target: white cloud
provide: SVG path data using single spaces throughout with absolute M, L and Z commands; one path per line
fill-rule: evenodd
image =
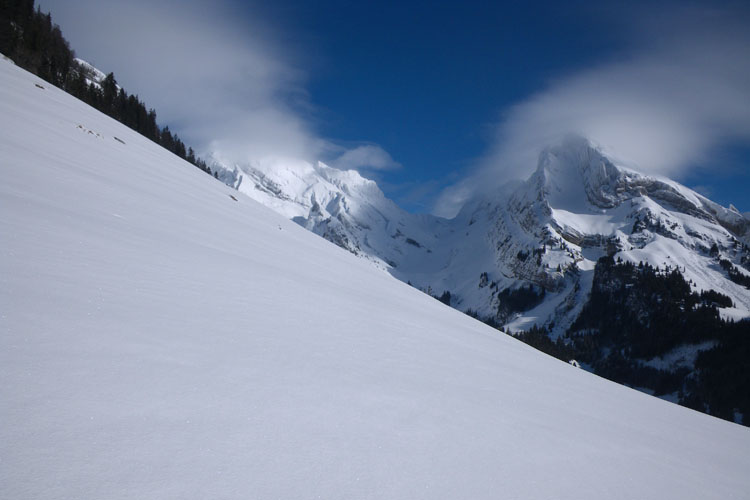
M 552 83 L 546 90 L 510 108 L 497 126 L 490 148 L 470 178 L 445 190 L 436 204 L 436 213 L 451 216 L 474 192 L 494 188 L 507 179 L 526 177 L 535 167 L 539 150 L 569 134 L 577 134 L 588 138 L 616 160 L 641 170 L 678 177 L 697 165 L 710 163 L 710 156 L 716 148 L 738 141 L 750 141 L 750 35 L 746 29 L 750 22 L 748 13 L 694 8 L 682 11 L 674 7 L 668 16 L 654 16 L 673 25 L 657 23 L 639 27 L 639 36 L 629 57 L 576 74 Z
M 306 91 L 307 75 L 300 62 L 304 57 L 280 43 L 278 35 L 282 30 L 265 19 L 259 5 L 238 5 L 227 2 L 160 0 L 44 0 L 40 2 L 42 10 L 49 10 L 79 55 L 106 72 L 112 71 L 128 92 L 138 93 L 147 105 L 157 109 L 160 124 L 169 123 L 185 141 L 202 153 L 218 150 L 223 158 L 241 162 L 256 160 L 271 156 L 280 156 L 310 161 L 330 157 L 331 150 L 340 153 L 342 147 L 320 137 L 313 127 L 315 111 Z M 395 163 L 385 151 L 373 145 L 367 159 L 373 168 L 382 168 Z M 357 147 L 350 157 L 362 155 Z
M 390 170 L 402 167 L 398 162 L 394 161 L 390 154 L 378 145 L 369 144 L 363 145 L 347 150 L 337 158 L 331 162 L 331 166 L 344 170 L 353 169 L 361 169 Z

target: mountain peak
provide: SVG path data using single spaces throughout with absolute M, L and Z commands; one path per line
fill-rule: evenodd
M 322 178 L 350 195 L 352 191 L 356 191 L 379 198 L 384 198 L 384 195 L 377 185 L 375 181 L 363 177 L 358 171 L 353 169 L 343 170 L 331 167 L 319 160 L 314 168 L 315 172 Z
M 611 208 L 618 205 L 617 186 L 622 176 L 622 171 L 598 149 L 583 137 L 571 135 L 565 138 L 560 144 L 548 147 L 541 152 L 536 171 L 532 178 L 532 183 L 548 201 L 551 205 L 578 211 L 590 211 L 591 206 L 598 208 Z
M 700 289 L 719 289 L 733 300 L 738 317 L 750 311 L 748 296 L 725 279 L 716 264 L 710 254 L 711 247 L 734 250 L 734 238 L 747 242 L 750 224 L 739 212 L 718 205 L 670 179 L 640 173 L 619 165 L 588 139 L 578 136 L 569 136 L 541 151 L 535 172 L 527 180 L 507 184 L 491 198 L 477 198 L 468 203 L 454 220 L 449 221 L 406 213 L 383 195 L 376 183 L 361 176 L 356 170 L 339 170 L 319 161 L 315 163 L 280 160 L 236 167 L 232 173 L 212 165 L 222 179 L 225 174 L 240 178 L 231 185 L 326 239 L 389 270 L 396 276 L 436 295 L 450 290 L 452 306 L 497 319 L 512 329 L 526 329 L 532 324 L 554 324 L 556 336 L 567 328 L 586 302 L 596 261 L 603 255 L 614 255 L 626 261 L 643 261 L 660 268 L 680 262 L 685 276 Z M 500 290 L 516 287 L 518 282 L 530 284 L 548 293 L 550 298 L 538 313 L 517 315 L 501 314 Z M 494 282 L 494 287 L 477 285 L 477 276 L 486 276 L 486 284 Z M 741 264 L 741 254 L 733 260 Z

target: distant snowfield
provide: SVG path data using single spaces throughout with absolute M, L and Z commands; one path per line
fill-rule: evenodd
M 546 356 L 434 300 L 245 197 L 218 182 L 121 125 L 5 61 L 0 61 L 0 381 L 0 497 L 9 499 L 320 498 L 583 499 L 746 498 L 750 489 L 750 430 L 619 386 Z

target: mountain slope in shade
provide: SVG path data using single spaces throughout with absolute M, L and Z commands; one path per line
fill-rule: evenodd
M 681 408 L 603 380 L 546 356 L 427 297 L 276 214 L 219 183 L 144 138 L 3 60 L 0 64 L 0 159 L 5 180 L 0 185 L 2 252 L 0 263 L 0 412 L 3 424 L 0 428 L 0 496 L 4 498 L 493 498 L 742 498 L 750 488 L 750 431 L 746 428 Z

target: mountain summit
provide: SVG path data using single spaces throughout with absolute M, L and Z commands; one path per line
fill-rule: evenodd
M 513 333 L 535 332 L 537 345 L 558 356 L 582 358 L 586 367 L 610 377 L 613 364 L 624 363 L 626 376 L 611 376 L 619 381 L 641 386 L 675 401 L 686 401 L 689 381 L 700 378 L 699 353 L 718 349 L 731 323 L 750 317 L 750 221 L 733 207 L 725 208 L 670 179 L 641 173 L 617 164 L 582 137 L 570 137 L 541 151 L 536 169 L 526 181 L 513 183 L 469 201 L 453 220 L 407 213 L 385 197 L 375 184 L 352 171 L 341 171 L 319 164 L 278 162 L 259 165 L 226 165 L 216 160 L 212 166 L 227 183 L 319 235 L 447 303 Z M 619 318 L 629 331 L 614 334 L 595 310 L 610 307 L 611 319 Z M 700 333 L 674 335 L 681 322 L 696 322 L 695 314 L 707 321 Z M 605 360 L 613 348 L 630 349 L 624 361 Z M 663 312 L 659 303 L 677 302 L 679 311 Z M 634 331 L 647 331 L 659 341 L 650 342 L 635 335 Z M 661 332 L 652 330 L 666 314 L 670 318 Z M 626 319 L 626 311 L 636 309 L 637 319 Z M 727 418 L 736 419 L 733 407 L 722 414 Z M 622 290 L 611 290 L 611 279 L 622 285 Z M 695 403 L 691 406 L 707 411 L 707 403 Z
M 497 290 L 531 284 L 561 299 L 562 292 L 577 285 L 582 287 L 599 258 L 605 255 L 637 263 L 642 262 L 658 267 L 680 267 L 686 278 L 692 281 L 696 290 L 716 289 L 730 296 L 737 305 L 735 312 L 724 311 L 737 317 L 750 316 L 750 298 L 745 287 L 733 283 L 716 263 L 716 251 L 735 265 L 744 276 L 748 262 L 746 246 L 750 241 L 750 221 L 732 207 L 727 209 L 667 178 L 645 175 L 615 164 L 584 138 L 573 136 L 541 152 L 536 170 L 525 182 L 506 185 L 495 195 L 488 195 L 469 201 L 454 219 L 410 214 L 385 197 L 374 181 L 364 179 L 355 171 L 341 171 L 319 163 L 277 160 L 253 165 L 228 165 L 214 157 L 212 164 L 224 182 L 336 244 L 389 270 L 392 274 L 419 287 L 437 293 L 449 291 L 455 305 L 496 319 L 498 304 L 492 293 L 478 293 L 473 289 L 485 281 L 495 283 Z M 555 314 L 544 316 L 535 312 L 533 319 L 519 314 L 511 325 L 549 324 L 559 318 Z

